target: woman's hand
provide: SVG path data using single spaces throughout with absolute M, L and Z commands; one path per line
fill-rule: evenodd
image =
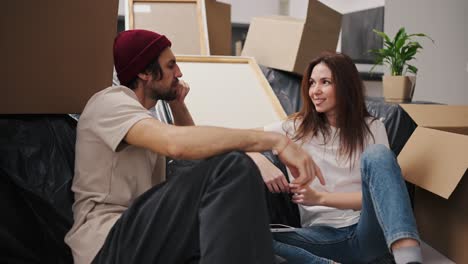
M 290 184 L 291 190 L 292 194 L 293 192 L 292 201 L 295 203 L 308 206 L 321 205 L 323 205 L 323 202 L 325 193 L 315 191 L 307 185 L 302 185 L 302 186 L 294 184 Z
M 247 153 L 254 161 L 258 167 L 261 173 L 262 178 L 270 192 L 275 193 L 285 192 L 289 192 L 289 185 L 286 179 L 284 174 L 274 164 L 269 161 L 266 157 L 259 153 Z
M 344 209 L 361 210 L 362 206 L 362 192 L 358 191 L 359 192 L 338 193 L 320 192 L 316 191 L 309 186 L 302 186 L 295 184 L 290 184 L 290 189 L 293 194 L 292 201 L 295 203 L 308 206 L 320 205 L 324 206 L 333 207 L 339 209 Z

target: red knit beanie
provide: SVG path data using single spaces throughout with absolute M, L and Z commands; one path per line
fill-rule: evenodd
M 126 86 L 141 72 L 152 62 L 157 58 L 164 49 L 171 46 L 171 42 L 163 35 L 147 30 L 140 30 L 130 30 L 121 32 L 115 39 L 113 49 L 114 62 L 116 71 L 121 84 Z

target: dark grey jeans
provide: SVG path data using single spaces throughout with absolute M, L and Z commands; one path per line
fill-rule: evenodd
M 152 188 L 139 197 L 113 226 L 102 248 L 92 263 L 162 263 L 166 264 L 177 263 L 273 263 L 272 237 L 269 229 L 263 182 L 258 169 L 251 159 L 243 153 L 233 152 L 201 161 L 188 170 L 179 171 L 165 182 Z

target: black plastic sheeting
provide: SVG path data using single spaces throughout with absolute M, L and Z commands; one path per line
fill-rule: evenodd
M 366 98 L 366 105 L 367 109 L 371 115 L 380 119 L 384 124 L 386 128 L 387 133 L 391 150 L 397 155 L 398 155 L 409 138 L 414 131 L 416 129 L 417 125 L 409 115 L 402 109 L 400 105 L 391 103 L 385 103 L 383 98 Z
M 70 188 L 74 169 L 74 155 L 76 132 L 76 121 L 67 115 L 0 115 L 0 206 L 2 214 L 0 218 L 0 263 L 73 263 L 70 250 L 63 240 L 66 233 L 71 227 L 73 219 L 71 208 L 73 201 L 73 196 Z
M 302 105 L 300 91 L 300 86 L 302 77 L 291 73 L 275 69 L 270 68 L 260 65 L 262 72 L 272 88 L 287 115 L 289 115 L 298 111 Z

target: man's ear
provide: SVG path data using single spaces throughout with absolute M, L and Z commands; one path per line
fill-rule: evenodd
M 149 80 L 150 74 L 146 73 L 138 73 L 138 74 L 137 76 L 141 79 L 146 81 Z

